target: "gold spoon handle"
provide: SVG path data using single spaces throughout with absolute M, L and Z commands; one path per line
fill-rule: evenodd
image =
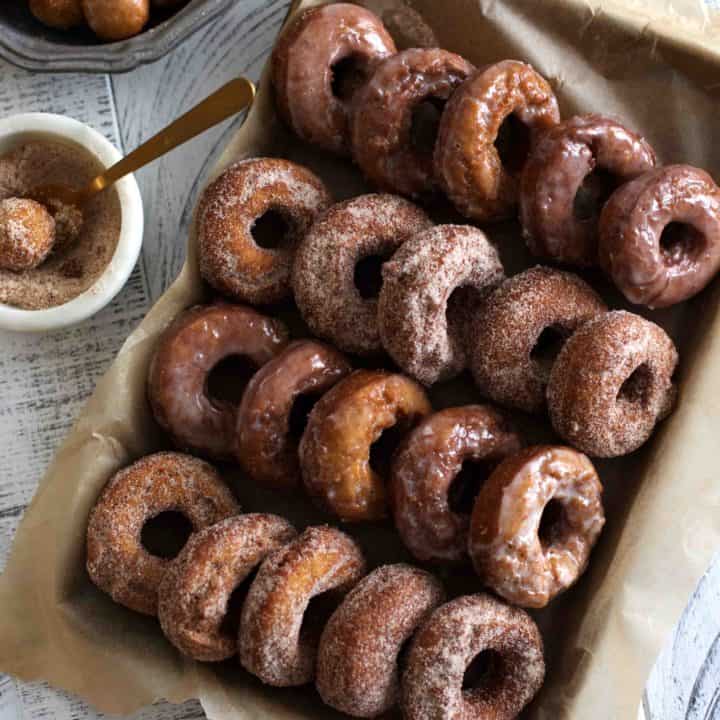
M 202 102 L 144 143 L 92 181 L 83 194 L 89 196 L 101 191 L 126 175 L 139 169 L 250 105 L 255 96 L 255 87 L 249 79 L 239 78 L 231 81 L 212 94 Z

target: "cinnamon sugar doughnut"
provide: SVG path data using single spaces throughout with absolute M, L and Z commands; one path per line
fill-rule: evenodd
M 228 518 L 192 535 L 183 549 L 167 570 L 159 587 L 158 617 L 163 631 L 170 642 L 185 655 L 200 661 L 219 661 L 233 656 L 237 651 L 237 637 L 225 623 L 229 608 L 228 603 L 233 592 L 268 555 L 293 539 L 297 532 L 284 518 L 268 514 L 247 514 Z
M 308 493 L 319 505 L 346 521 L 378 520 L 386 515 L 386 480 L 381 469 L 373 466 L 370 447 L 391 427 L 394 431 L 410 430 L 421 417 L 431 412 L 431 406 L 422 388 L 409 378 L 384 371 L 357 370 L 337 384 L 318 401 L 311 413 L 299 447 L 300 462 L 305 487 Z
M 50 27 L 66 30 L 82 25 L 85 19 L 83 13 L 81 0 L 29 0 L 29 7 L 32 14 L 41 22 Z
M 0 268 L 19 272 L 37 267 L 45 260 L 52 249 L 55 241 L 55 221 L 43 205 L 30 199 L 8 198 L 0 201 Z
M 206 188 L 199 206 L 197 224 L 200 270 L 204 279 L 218 291 L 236 301 L 254 304 L 275 303 L 290 294 L 290 276 L 296 247 L 318 214 L 331 204 L 331 197 L 321 180 L 308 169 L 281 158 L 254 158 L 235 163 Z M 268 247 L 259 244 L 253 233 L 264 218 L 272 222 Z
M 467 531 L 470 516 L 451 508 L 449 492 L 465 461 L 492 463 L 498 462 L 505 456 L 518 450 L 521 445 L 520 437 L 511 430 L 505 417 L 489 406 L 468 405 L 445 409 L 435 413 L 422 420 L 403 442 L 393 461 L 391 491 L 393 514 L 396 526 L 405 545 L 418 560 L 425 562 L 459 562 L 467 556 Z
M 232 458 L 236 408 L 232 403 L 208 397 L 207 380 L 213 368 L 223 359 L 233 356 L 242 356 L 258 367 L 271 360 L 287 343 L 287 331 L 279 321 L 264 316 L 246 307 L 218 303 L 213 305 L 193 307 L 180 314 L 161 336 L 151 363 L 148 381 L 148 395 L 155 418 L 162 428 L 168 432 L 179 447 L 186 448 L 221 459 Z
M 525 240 L 533 254 L 567 263 L 587 266 L 597 264 L 597 239 L 599 214 L 602 205 L 614 188 L 653 168 L 656 161 L 655 152 L 645 140 L 614 119 L 595 114 L 587 114 L 569 118 L 542 135 L 530 153 L 522 174 L 520 194 L 520 216 Z
M 350 126 L 353 157 L 367 178 L 379 188 L 412 196 L 416 196 L 431 191 L 435 185 L 433 175 L 433 154 L 435 139 L 429 115 L 423 138 L 417 120 L 420 112 L 434 107 L 439 119 L 439 107 L 443 106 L 453 92 L 474 70 L 474 66 L 458 55 L 438 48 L 411 48 L 390 56 L 378 64 L 370 79 L 354 98 Z
M 266 559 L 260 568 L 247 596 L 243 609 L 239 638 L 239 652 L 242 665 L 266 684 L 283 687 L 306 684 L 314 679 L 318 643 L 326 613 L 320 612 L 314 617 L 308 603 L 322 594 L 336 605 L 365 573 L 365 561 L 361 550 L 353 539 L 336 529 L 326 526 L 308 528 L 295 540 Z
M 300 340 L 292 343 L 255 373 L 245 389 L 236 419 L 235 450 L 236 458 L 255 482 L 272 487 L 294 487 L 300 478 L 297 450 L 299 436 L 294 435 L 297 429 L 291 426 L 291 416 L 299 398 L 316 396 L 325 392 L 351 371 L 351 366 L 343 356 L 331 347 L 312 340 Z
M 405 720 L 490 720 L 513 720 L 532 699 L 541 687 L 545 673 L 542 639 L 537 627 L 528 614 L 522 610 L 508 606 L 490 595 L 482 593 L 457 598 L 435 610 L 422 626 L 412 641 L 403 678 L 403 708 Z M 463 688 L 464 674 L 478 656 L 487 667 L 478 687 Z
M 607 308 L 595 292 L 578 276 L 549 268 L 538 266 L 510 278 L 481 304 L 473 326 L 471 367 L 476 385 L 484 395 L 501 405 L 530 412 L 541 411 L 545 404 L 545 390 L 554 356 L 559 350 L 559 345 L 585 322 L 605 312 Z
M 211 465 L 193 457 L 175 452 L 159 452 L 142 458 L 116 473 L 105 486 L 90 514 L 87 531 L 86 557 L 87 571 L 92 581 L 116 602 L 136 611 L 150 615 L 157 614 L 158 588 L 171 560 L 149 553 L 141 543 L 141 532 L 146 522 L 164 512 L 179 511 L 189 520 L 195 532 L 238 513 L 239 507 L 232 494 Z
M 653 308 L 666 307 L 690 298 L 703 289 L 720 270 L 720 190 L 707 172 L 687 165 L 671 165 L 650 171 L 621 187 L 611 196 L 601 214 L 599 251 L 600 263 L 629 301 Z
M 337 3 L 307 9 L 297 16 L 280 36 L 272 55 L 272 75 L 278 112 L 293 131 L 303 139 L 336 153 L 349 154 L 348 119 L 350 103 L 355 92 L 367 79 L 378 61 L 396 52 L 395 44 L 379 18 L 367 9 L 348 3 Z
M 659 326 L 637 315 L 623 311 L 614 311 L 602 315 L 581 328 L 568 340 L 558 356 L 551 372 L 547 390 L 548 407 L 554 429 L 566 441 L 589 455 L 600 457 L 613 457 L 630 453 L 642 445 L 651 435 L 656 423 L 670 413 L 677 393 L 672 378 L 679 357 L 673 342 Z
M 386 194 L 367 194 L 335 205 L 315 223 L 297 249 L 293 271 L 293 286 L 296 302 L 304 319 L 314 334 L 332 342 L 343 351 L 364 355 L 377 353 L 381 348 L 377 325 L 377 288 L 359 288 L 357 280 L 358 265 L 364 260 L 375 258 L 385 260 L 404 242 L 420 231 L 431 226 L 431 222 L 421 209 L 400 197 Z
M 594 467 L 585 455 L 571 448 L 559 446 L 534 446 L 504 459 L 480 490 L 472 513 L 468 549 L 476 571 L 484 583 L 511 603 L 526 607 L 542 607 L 576 581 L 586 568 L 590 553 L 602 529 L 605 519 L 601 497 L 602 487 Z
M 383 283 L 378 304 L 378 323 L 383 346 L 400 368 L 426 385 L 451 378 L 465 367 L 468 360 L 466 342 L 470 322 L 482 297 L 504 279 L 504 272 L 496 250 L 478 228 L 464 225 L 439 225 L 416 235 L 402 246 L 383 267 Z
M 481 222 L 509 217 L 517 202 L 519 179 L 529 148 L 537 135 L 557 124 L 560 118 L 557 102 L 550 85 L 530 65 L 512 60 L 506 60 L 478 70 L 456 90 L 448 102 L 441 118 L 434 156 L 435 174 L 442 188 L 462 214 Z M 496 143 L 507 149 L 500 152 Z M 510 133 L 514 126 L 515 136 Z
M 318 654 L 316 686 L 323 701 L 332 707 L 355 717 L 375 717 L 388 710 L 397 702 L 399 693 L 398 657 L 402 647 L 417 627 L 444 598 L 444 592 L 438 580 L 428 573 L 409 565 L 397 564 L 379 567 L 358 583 L 331 617 L 322 634 Z
M 98 37 L 107 41 L 117 41 L 129 38 L 141 32 L 148 21 L 150 16 L 150 0 L 82 0 L 82 7 L 84 16 L 89 26 Z

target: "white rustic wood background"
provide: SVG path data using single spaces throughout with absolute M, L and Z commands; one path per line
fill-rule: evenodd
M 130 281 L 113 303 L 96 317 L 75 328 L 39 337 L 0 333 L 0 559 L 2 569 L 17 525 L 52 455 L 100 376 L 112 361 L 121 344 L 180 270 L 184 257 L 188 222 L 202 179 L 238 123 L 239 118 L 213 130 L 138 174 L 147 216 L 143 255 Z M 206 28 L 158 63 L 118 76 L 31 74 L 0 62 L 0 117 L 22 112 L 41 111 L 66 114 L 94 126 L 121 149 L 131 149 L 230 78 L 244 73 L 256 81 L 285 14 L 290 0 L 239 0 L 226 17 Z M 720 720 L 720 556 L 698 586 L 675 631 L 657 661 L 641 702 L 646 720 Z M 0 720 L 36 720 L 48 718 L 92 720 L 101 716 L 79 699 L 37 683 L 24 684 L 0 674 Z M 186 720 L 205 717 L 198 702 L 191 701 L 177 707 L 162 702 L 137 714 L 144 720 Z

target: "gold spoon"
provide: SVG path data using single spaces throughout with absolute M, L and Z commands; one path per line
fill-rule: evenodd
M 90 198 L 107 188 L 126 175 L 136 171 L 208 129 L 237 113 L 251 104 L 255 95 L 255 85 L 247 78 L 239 78 L 229 82 L 121 160 L 94 179 L 86 186 L 79 189 L 64 185 L 47 185 L 36 188 L 30 195 L 41 201 L 57 200 L 62 203 L 81 208 Z

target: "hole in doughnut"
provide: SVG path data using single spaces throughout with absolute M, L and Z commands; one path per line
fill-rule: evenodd
M 382 266 L 387 258 L 380 255 L 369 255 L 359 260 L 355 266 L 354 275 L 354 284 L 363 300 L 379 296 L 382 285 Z
M 613 174 L 601 168 L 597 168 L 584 177 L 576 193 L 573 204 L 573 214 L 579 220 L 589 220 L 598 217 L 602 208 L 618 185 L 618 178 Z
M 297 440 L 300 439 L 306 427 L 309 415 L 321 395 L 310 393 L 302 393 L 295 398 L 290 411 L 288 421 L 288 432 L 291 437 Z
M 566 513 L 563 503 L 555 499 L 551 499 L 546 505 L 543 511 L 538 528 L 538 537 L 543 548 L 559 543 L 563 540 L 567 530 Z
M 666 225 L 660 236 L 660 247 L 665 265 L 676 266 L 691 262 L 701 253 L 704 244 L 703 235 L 691 225 L 677 222 L 671 222 Z
M 218 404 L 229 403 L 235 405 L 239 404 L 246 386 L 252 376 L 257 371 L 257 367 L 247 356 L 231 355 L 224 358 L 213 367 L 206 379 L 206 393 L 210 400 Z
M 192 523 L 182 512 L 172 510 L 162 512 L 146 521 L 141 532 L 141 543 L 147 552 L 155 556 L 166 559 L 174 558 L 183 548 L 194 529 Z
M 387 477 L 389 474 L 393 456 L 395 451 L 406 433 L 408 428 L 406 423 L 400 422 L 383 430 L 379 437 L 374 441 L 370 448 L 369 459 L 370 468 L 376 473 L 382 477 Z
M 311 643 L 315 645 L 330 617 L 337 608 L 343 596 L 332 589 L 312 597 L 309 602 L 303 615 L 300 631 L 300 636 L 302 641 Z
M 410 134 L 410 141 L 413 148 L 419 152 L 429 154 L 433 153 L 437 137 L 440 120 L 446 101 L 441 98 L 431 96 L 424 99 L 413 107 L 411 115 Z
M 498 131 L 494 144 L 502 164 L 507 171 L 512 174 L 518 173 L 524 166 L 529 153 L 531 137 L 530 129 L 512 112 L 503 121 Z
M 448 490 L 448 503 L 451 511 L 457 514 L 466 515 L 471 514 L 474 502 L 481 488 L 493 470 L 497 463 L 489 460 L 465 460 L 462 465 L 460 470 L 453 480 Z
M 340 100 L 346 101 L 350 99 L 355 92 L 364 84 L 367 78 L 367 73 L 365 68 L 365 64 L 359 56 L 355 55 L 350 55 L 335 62 L 331 67 L 331 89 L 334 96 Z
M 649 398 L 652 382 L 652 372 L 650 368 L 647 364 L 643 363 L 636 368 L 626 379 L 621 386 L 617 395 L 617 400 L 623 400 L 629 403 L 635 404 L 646 405 Z
M 549 378 L 551 369 L 567 338 L 567 333 L 560 327 L 551 325 L 544 328 L 538 337 L 535 344 L 531 350 L 530 357 L 536 364 L 540 375 L 546 380 Z
M 281 212 L 273 209 L 269 209 L 262 215 L 255 220 L 251 228 L 251 234 L 256 245 L 261 248 L 266 249 L 276 249 L 285 243 L 291 228 L 288 221 Z
M 239 630 L 241 612 L 245 599 L 259 568 L 259 564 L 246 576 L 240 584 L 235 587 L 230 596 L 227 603 L 226 612 L 220 625 L 220 632 L 227 636 L 236 637 Z
M 497 684 L 502 674 L 503 659 L 501 654 L 495 650 L 491 649 L 481 651 L 478 655 L 476 655 L 468 666 L 464 674 L 462 686 L 462 691 L 470 693 L 480 691 L 486 691 Z

